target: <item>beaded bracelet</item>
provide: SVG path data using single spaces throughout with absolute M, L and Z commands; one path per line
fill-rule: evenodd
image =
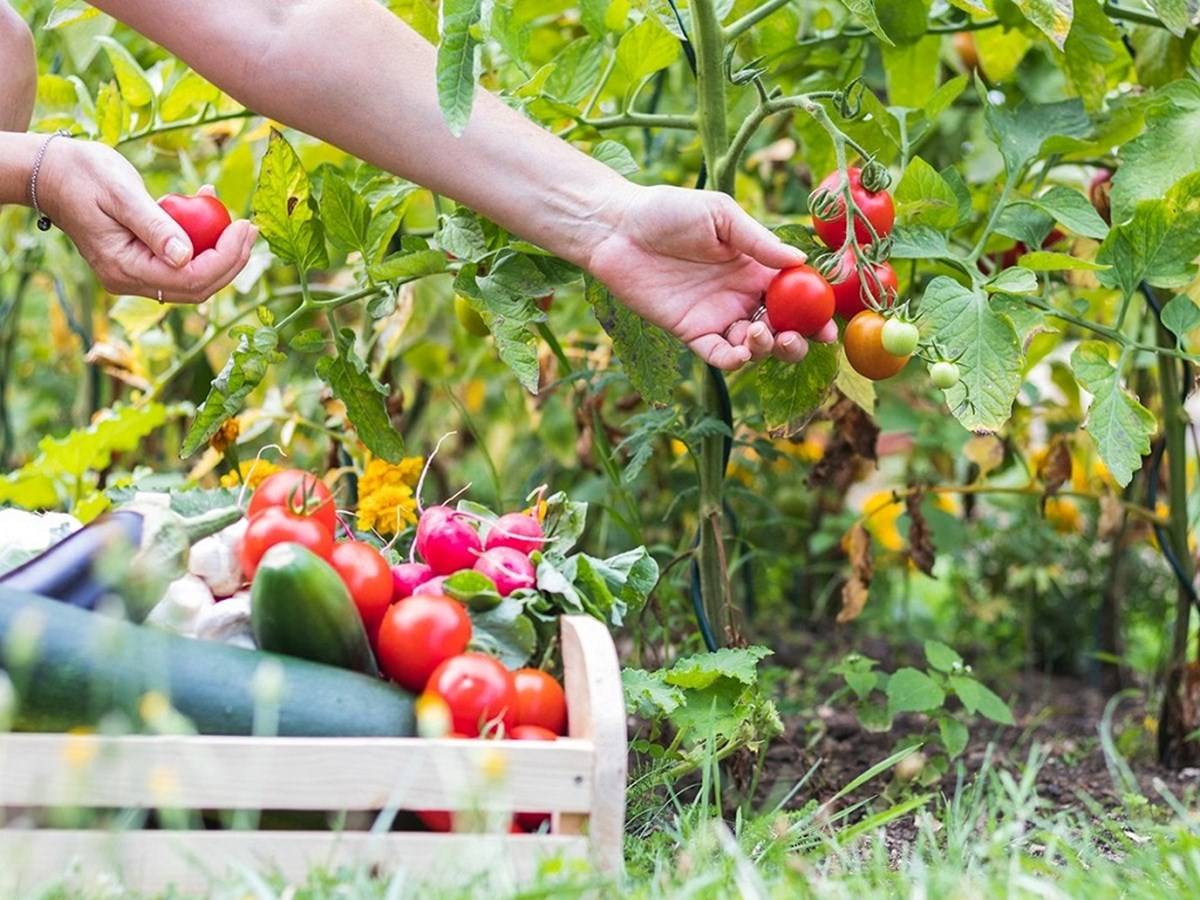
M 44 232 L 49 230 L 52 224 L 51 220 L 39 207 L 37 197 L 37 180 L 44 157 L 50 143 L 57 137 L 70 137 L 70 132 L 64 129 L 59 130 L 48 135 L 41 145 L 35 158 L 31 173 L 29 193 L 32 207 L 37 215 L 36 225 L 39 230 Z

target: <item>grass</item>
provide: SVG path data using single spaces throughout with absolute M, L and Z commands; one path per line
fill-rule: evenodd
M 1022 765 L 1011 769 L 990 762 L 970 781 L 960 772 L 955 789 L 947 794 L 910 792 L 885 801 L 878 796 L 850 804 L 847 798 L 865 785 L 882 784 L 904 753 L 897 754 L 864 773 L 827 803 L 784 812 L 781 805 L 725 820 L 712 815 L 716 779 L 705 776 L 686 800 L 674 793 L 644 793 L 629 821 L 638 823 L 626 840 L 626 876 L 621 884 L 602 878 L 580 864 L 548 861 L 534 881 L 519 887 L 501 870 L 486 878 L 456 883 L 452 872 L 437 885 L 415 883 L 400 873 L 388 878 L 373 877 L 367 870 L 314 871 L 304 885 L 287 887 L 253 871 L 212 887 L 212 897 L 306 900 L 441 898 L 568 898 L 613 897 L 748 898 L 985 897 L 1140 897 L 1188 896 L 1200 893 L 1200 833 L 1196 817 L 1160 785 L 1156 804 L 1132 790 L 1123 809 L 1103 810 L 1083 794 L 1071 809 L 1057 808 L 1038 795 L 1036 775 L 1046 753 L 1035 745 Z M 38 896 L 44 898 L 103 898 L 127 896 L 119 885 L 74 872 Z

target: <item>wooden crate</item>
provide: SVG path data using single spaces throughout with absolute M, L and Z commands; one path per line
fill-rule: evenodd
M 626 762 L 625 712 L 615 647 L 605 626 L 590 617 L 570 616 L 560 620 L 569 721 L 569 738 L 546 742 L 349 738 L 271 738 L 211 736 L 0 735 L 0 815 L 5 809 L 292 810 L 361 811 L 435 809 L 468 809 L 494 812 L 501 821 L 508 810 L 551 812 L 550 833 L 531 835 L 401 832 L 385 830 L 295 831 L 177 829 L 95 831 L 20 826 L 0 828 L 0 891 L 24 895 L 65 873 L 72 859 L 88 874 L 110 872 L 131 888 L 154 891 L 172 884 L 184 890 L 204 890 L 216 879 L 249 867 L 300 881 L 313 866 L 372 865 L 384 875 L 401 868 L 414 877 L 496 870 L 519 881 L 550 856 L 588 859 L 602 871 L 617 874 L 622 866 Z

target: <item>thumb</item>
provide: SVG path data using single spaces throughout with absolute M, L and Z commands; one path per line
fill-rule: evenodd
M 767 268 L 779 269 L 802 264 L 808 259 L 804 252 L 785 243 L 767 228 L 732 202 L 728 208 L 722 240 L 738 251 L 752 258 Z
M 175 268 L 182 268 L 193 258 L 192 242 L 184 231 L 144 190 L 138 189 L 126 193 L 120 206 L 121 223 L 151 249 L 153 253 Z

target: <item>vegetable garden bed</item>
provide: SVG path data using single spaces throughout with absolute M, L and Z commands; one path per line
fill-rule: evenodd
M 240 866 L 250 865 L 294 880 L 320 865 L 367 864 L 385 871 L 403 868 L 415 875 L 449 866 L 457 872 L 502 867 L 521 879 L 550 856 L 588 858 L 602 871 L 617 872 L 622 864 L 626 761 L 626 723 L 617 656 L 607 627 L 590 617 L 563 616 L 560 624 L 569 721 L 569 738 L 553 742 L 432 740 L 413 738 L 285 738 L 214 736 L 107 736 L 88 734 L 0 734 L 0 808 L 8 821 L 0 831 L 0 869 L 9 879 L 8 888 L 26 894 L 41 882 L 60 876 L 72 859 L 94 872 L 109 871 L 132 889 L 201 889 Z M 506 822 L 511 811 L 551 812 L 550 828 L 543 834 L 432 834 L 389 830 L 396 811 L 414 809 L 476 810 Z M 252 823 L 258 810 L 347 812 L 349 822 L 369 823 L 367 830 L 205 830 L 189 810 L 231 810 L 234 823 Z M 121 826 L 98 829 L 50 827 L 86 810 L 115 810 Z

